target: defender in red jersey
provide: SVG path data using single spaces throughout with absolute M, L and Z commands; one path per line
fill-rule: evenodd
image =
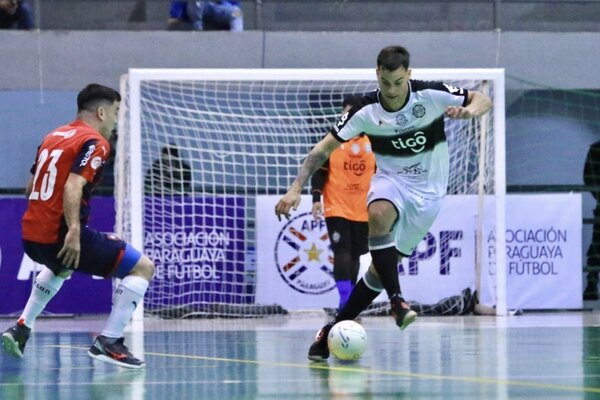
M 132 355 L 123 343 L 123 331 L 136 307 L 141 301 L 154 274 L 154 264 L 148 257 L 113 235 L 95 231 L 87 226 L 91 191 L 101 178 L 103 167 L 110 153 L 109 139 L 116 125 L 121 96 L 114 89 L 97 84 L 89 84 L 78 94 L 77 101 L 78 111 L 76 120 L 49 133 L 38 148 L 27 187 L 28 206 L 22 221 L 24 250 L 31 259 L 45 266 L 35 279 L 31 294 L 21 316 L 15 325 L 6 330 L 1 337 L 4 350 L 14 356 L 21 358 L 35 320 L 62 286 L 65 279 L 75 271 L 93 275 L 122 278 L 114 293 L 111 313 L 104 329 L 88 351 L 89 357 L 128 368 L 142 368 L 146 364 Z

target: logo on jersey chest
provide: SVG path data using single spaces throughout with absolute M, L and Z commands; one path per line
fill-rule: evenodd
M 400 114 L 396 115 L 396 124 L 400 126 L 406 125 L 409 121 L 409 119 L 403 114 Z
M 366 164 L 365 160 L 361 160 L 357 162 L 355 162 L 351 159 L 349 160 L 344 162 L 343 166 L 344 170 L 352 172 L 354 175 L 359 176 L 363 175 L 366 170 Z
M 413 107 L 412 111 L 413 115 L 417 118 L 422 118 L 426 113 L 426 109 L 423 105 L 419 104 L 417 104 Z
M 427 142 L 427 138 L 424 132 L 418 131 L 411 136 L 402 138 L 402 137 L 391 140 L 391 143 L 393 147 L 399 150 L 409 150 L 416 154 L 424 150 Z

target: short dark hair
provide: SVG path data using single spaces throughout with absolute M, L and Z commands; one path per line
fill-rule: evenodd
M 377 58 L 377 67 L 385 69 L 389 71 L 393 71 L 401 67 L 405 69 L 409 69 L 410 59 L 410 55 L 407 49 L 401 46 L 389 46 L 382 49 L 379 54 Z
M 77 102 L 78 112 L 84 110 L 90 110 L 91 107 L 96 105 L 102 101 L 106 101 L 112 103 L 116 101 L 121 101 L 121 96 L 117 91 L 109 87 L 102 85 L 93 83 L 88 85 L 80 91 L 77 97 Z

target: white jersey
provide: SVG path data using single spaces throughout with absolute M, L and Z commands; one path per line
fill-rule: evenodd
M 441 198 L 446 194 L 449 171 L 449 162 L 448 147 L 444 127 L 444 111 L 447 106 L 466 106 L 468 94 L 467 90 L 439 82 L 410 80 L 408 100 L 399 111 L 391 112 L 385 110 L 380 101 L 380 91 L 377 90 L 363 97 L 363 104 L 342 115 L 330 132 L 339 140 L 344 142 L 364 132 L 369 137 L 376 160 L 378 174 L 393 174 L 398 181 L 408 189 L 421 196 L 432 199 Z

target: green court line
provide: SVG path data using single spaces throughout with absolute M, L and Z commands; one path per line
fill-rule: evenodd
M 152 352 L 146 352 L 143 354 L 157 357 L 174 358 L 194 360 L 227 362 L 232 363 L 269 366 L 294 368 L 327 370 L 349 372 L 356 372 L 375 375 L 396 376 L 427 380 L 450 381 L 483 384 L 521 387 L 541 389 L 550 389 L 573 392 L 590 393 L 600 393 L 600 387 L 583 387 L 564 385 L 500 379 L 469 376 L 460 376 L 429 374 L 383 370 L 355 367 L 333 366 L 312 363 L 300 364 L 228 358 L 199 356 L 180 354 L 172 354 Z M 87 350 L 87 347 L 64 345 L 48 345 L 47 347 L 78 349 Z

